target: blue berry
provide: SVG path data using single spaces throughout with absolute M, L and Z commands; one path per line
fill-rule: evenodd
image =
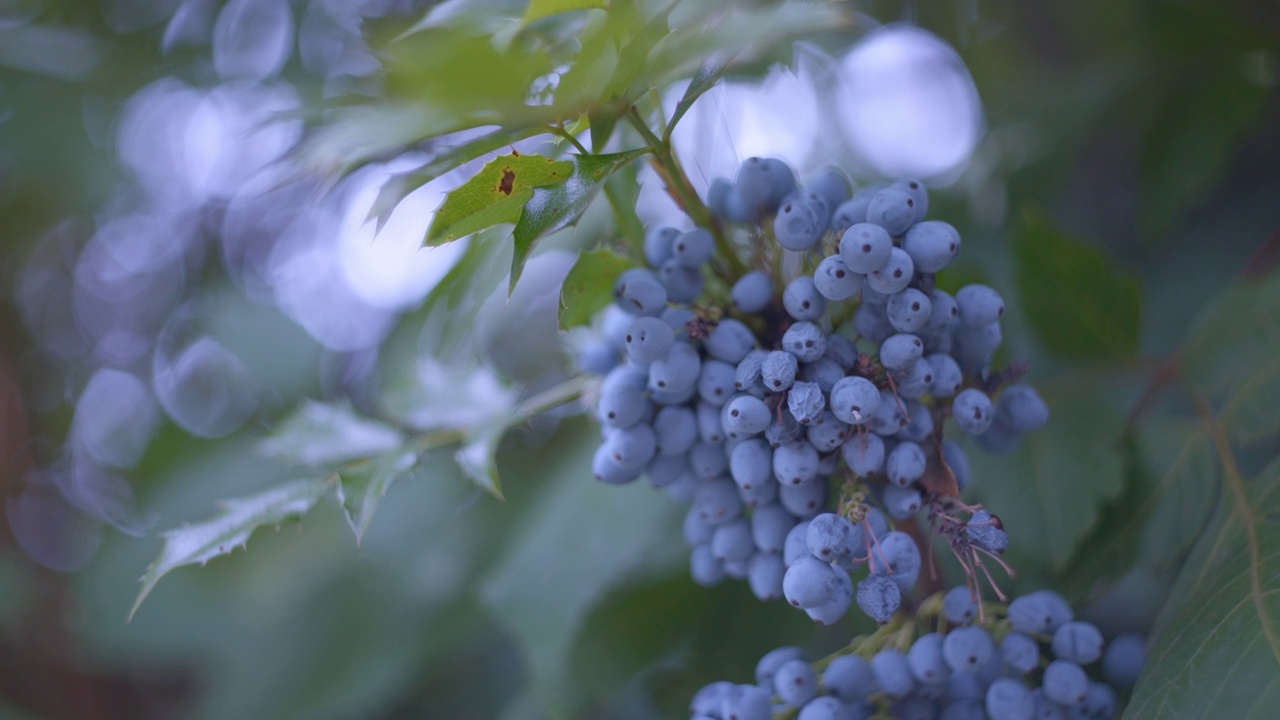
M 942 636 L 937 633 L 927 633 L 918 637 L 907 652 L 906 658 L 913 677 L 922 684 L 935 684 L 947 680 L 951 672 L 943 657 L 942 649 L 943 645 Z
M 872 433 L 862 432 L 849 437 L 841 448 L 841 455 L 847 465 L 854 474 L 864 477 L 878 472 L 883 465 L 885 456 L 885 446 L 880 436 Z
M 846 371 L 852 370 L 858 359 L 859 353 L 853 341 L 846 336 L 836 333 L 832 333 L 827 336 L 826 349 L 824 356 L 837 362 L 842 369 Z
M 1004 552 L 1009 542 L 1009 536 L 1002 528 L 998 519 L 984 508 L 974 513 L 966 523 L 964 529 L 965 535 L 973 545 L 990 553 L 999 554 Z
M 890 296 L 907 288 L 914 277 L 914 265 L 909 255 L 899 248 L 893 247 L 890 252 L 888 260 L 880 269 L 866 274 L 866 285 L 871 289 L 882 294 Z
M 715 526 L 731 521 L 741 513 L 743 506 L 737 487 L 731 480 L 710 480 L 700 486 L 694 497 L 694 505 L 700 518 L 708 524 Z
M 1064 624 L 1073 620 L 1073 615 L 1069 603 L 1059 594 L 1050 590 L 1038 590 L 1014 599 L 1008 607 L 1009 619 L 1014 629 L 1028 634 L 1051 633 Z
M 862 222 L 850 226 L 842 235 L 839 245 L 839 253 L 848 268 L 854 272 L 866 275 L 880 271 L 889 261 L 894 247 L 890 235 L 882 228 L 876 225 Z
M 1123 634 L 1113 639 L 1107 647 L 1103 659 L 1103 674 L 1109 682 L 1119 687 L 1126 688 L 1134 686 L 1146 662 L 1145 642 L 1141 636 L 1132 634 Z
M 810 665 L 802 659 L 793 659 L 782 664 L 773 674 L 774 693 L 784 702 L 793 707 L 800 707 L 816 696 L 818 692 L 818 679 Z
M 915 688 L 915 683 L 905 656 L 902 652 L 894 648 L 885 648 L 876 653 L 870 663 L 873 674 L 881 691 L 886 695 L 893 698 L 899 698 L 907 696 Z M 868 578 L 866 582 L 878 577 L 873 575 Z M 860 597 L 862 584 L 858 586 Z
M 882 227 L 892 236 L 901 236 L 916 221 L 916 201 L 907 193 L 892 187 L 877 192 L 871 199 L 867 209 L 867 221 Z
M 780 392 L 790 388 L 796 378 L 798 370 L 798 362 L 796 356 L 784 350 L 785 351 L 771 351 L 764 360 L 761 367 L 762 381 L 766 389 L 772 392 Z
M 798 362 L 814 362 L 823 356 L 825 350 L 826 336 L 820 327 L 811 322 L 801 321 L 792 324 L 783 335 L 781 342 L 783 349 L 793 355 Z
M 703 362 L 700 371 L 697 386 L 698 397 L 704 402 L 713 405 L 722 405 L 735 394 L 735 366 L 719 360 L 710 359 Z
M 709 261 L 713 253 L 715 240 L 711 232 L 704 228 L 697 228 L 682 233 L 673 240 L 671 248 L 671 257 L 683 266 L 695 269 Z
M 871 381 L 859 376 L 847 376 L 834 384 L 830 392 L 831 411 L 840 421 L 850 425 L 860 425 L 868 422 L 875 412 L 880 400 L 879 389 Z
M 1081 665 L 1090 664 L 1103 656 L 1104 640 L 1098 628 L 1091 623 L 1080 621 L 1073 621 L 1064 624 L 1055 631 L 1052 642 L 1052 651 L 1057 658 L 1074 662 Z
M 969 485 L 970 468 L 967 456 L 962 448 L 954 442 L 949 440 L 944 440 L 942 444 L 943 454 L 943 460 L 950 469 L 955 478 L 958 488 L 963 491 Z
M 979 284 L 972 284 L 961 288 L 956 294 L 955 298 L 957 303 L 960 322 L 971 327 L 979 327 L 989 325 L 1000 320 L 1004 311 L 1003 299 L 998 292 L 988 286 Z
M 833 697 L 823 696 L 814 698 L 804 705 L 797 716 L 797 720 L 853 720 L 852 710 Z
M 906 193 L 914 202 L 915 215 L 913 219 L 913 223 L 919 223 L 927 216 L 929 205 L 929 196 L 926 188 L 920 181 L 913 179 L 902 179 L 892 183 L 889 187 Z
M 982 626 L 967 626 L 954 629 L 947 634 L 943 643 L 943 651 L 947 664 L 955 671 L 974 672 L 981 668 L 995 653 L 995 644 L 988 631 Z
M 845 369 L 835 360 L 830 357 L 830 349 L 829 347 L 822 357 L 812 362 L 802 364 L 799 369 L 799 378 L 804 381 L 814 383 L 825 393 L 829 393 L 836 383 L 845 377 Z M 833 335 L 828 335 L 826 340 L 829 345 Z
M 1115 692 L 1108 684 L 1097 682 L 1090 682 L 1084 701 L 1071 709 L 1071 719 L 1086 718 L 1090 720 L 1108 720 L 1116 715 L 1118 704 L 1118 700 Z
M 1034 702 L 1031 692 L 1017 680 L 1006 678 L 1001 678 L 994 681 L 988 689 L 986 694 L 985 705 L 987 713 L 992 720 L 1032 720 L 1034 711 Z
M 666 289 L 655 274 L 642 268 L 633 268 L 622 273 L 615 285 L 614 293 L 618 306 L 632 314 L 657 316 L 664 309 L 668 300 Z
M 882 365 L 888 370 L 901 372 L 907 370 L 918 360 L 923 356 L 923 344 L 918 336 L 910 334 L 900 333 L 885 339 L 879 349 L 879 359 Z M 988 399 L 988 408 L 990 403 Z
M 888 322 L 886 305 L 876 305 L 864 300 L 859 306 L 854 316 L 854 328 L 860 337 L 865 338 L 873 343 L 879 344 L 895 333 L 895 328 Z M 867 293 L 867 288 L 863 287 L 864 298 Z
M 906 487 L 923 476 L 927 462 L 923 449 L 916 442 L 904 441 L 895 446 L 886 459 L 886 473 L 890 481 L 897 486 Z
M 1028 432 L 1044 426 L 1049 418 L 1049 409 L 1036 390 L 1028 385 L 1017 384 L 1007 387 L 1001 394 L 996 405 L 996 419 L 1009 427 L 1021 432 Z
M 1038 643 L 1032 638 L 1026 634 L 1018 631 L 1012 631 L 1001 642 L 1000 651 L 1003 662 L 1010 667 L 1022 674 L 1029 674 L 1039 666 L 1040 653 Z
M 816 194 L 822 198 L 828 208 L 833 211 L 852 196 L 852 184 L 847 175 L 838 168 L 829 166 L 821 169 L 810 179 L 807 185 L 809 191 Z
M 864 276 L 854 272 L 846 266 L 842 257 L 838 254 L 825 257 L 813 274 L 813 280 L 816 290 L 828 300 L 839 301 L 851 298 L 861 290 L 864 280 Z
M 979 389 L 970 388 L 962 391 L 956 395 L 952 403 L 952 414 L 960 428 L 965 432 L 971 435 L 981 435 L 990 427 L 993 417 L 993 408 L 989 397 Z
M 655 448 L 658 455 L 678 457 L 682 463 L 687 463 L 686 454 L 697 440 L 696 417 L 694 410 L 688 407 L 664 407 L 655 415 L 652 426 L 656 442 Z
M 714 530 L 712 540 L 710 545 L 713 557 L 722 562 L 739 562 L 748 560 L 755 550 L 751 535 L 749 521 L 745 518 L 740 517 L 719 526 Z
M 807 547 L 814 557 L 833 563 L 852 554 L 856 535 L 856 543 L 861 544 L 861 531 L 844 517 L 831 513 L 823 513 L 814 517 L 808 524 L 806 539 Z
M 711 587 L 723 581 L 725 577 L 724 569 L 721 563 L 715 559 L 709 544 L 694 547 L 691 552 L 690 563 L 690 571 L 693 581 L 697 584 L 704 587 Z
M 821 318 L 826 309 L 826 300 L 816 287 L 812 277 L 802 275 L 792 280 L 784 289 L 783 298 L 784 309 L 793 318 L 800 321 L 813 321 Z
M 924 329 L 927 333 L 935 335 L 945 333 L 958 317 L 958 305 L 952 295 L 936 288 L 929 293 L 931 305 L 930 317 Z
M 921 558 L 919 547 L 911 536 L 899 531 L 891 531 L 878 538 L 878 544 L 873 544 L 870 559 L 870 572 L 874 574 L 886 574 L 904 592 L 909 591 L 916 583 L 921 567 Z
M 761 369 L 768 354 L 766 350 L 752 349 L 736 366 L 734 372 L 734 386 L 736 390 L 747 391 L 757 388 L 763 389 Z
M 825 233 L 830 222 L 825 204 L 820 198 L 791 197 L 782 203 L 778 210 L 773 223 L 774 239 L 785 249 L 795 251 L 803 251 L 814 247 Z
M 668 301 L 676 303 L 689 303 L 695 300 L 701 293 L 705 284 L 701 271 L 681 264 L 673 257 L 662 264 L 658 271 L 658 278 L 667 292 Z
M 804 653 L 800 648 L 792 646 L 783 646 L 770 651 L 763 656 L 756 665 L 755 676 L 757 683 L 766 690 L 773 691 L 773 686 L 772 682 L 774 674 L 779 667 L 790 660 L 804 660 Z
M 818 421 L 810 425 L 805 435 L 808 441 L 820 454 L 825 455 L 832 453 L 840 448 L 849 435 L 850 426 L 840 421 L 829 411 L 824 411 Z M 831 455 L 832 470 L 834 470 L 835 458 Z
M 887 575 L 873 574 L 868 576 L 857 584 L 856 598 L 859 608 L 867 615 L 880 624 L 885 624 L 901 604 L 901 589 Z
M 744 203 L 751 217 L 758 217 L 773 212 L 784 197 L 794 189 L 796 183 L 793 171 L 781 159 L 752 157 L 742 163 L 738 171 L 735 184 L 736 191 Z
M 805 440 L 798 440 L 783 445 L 775 450 L 772 455 L 772 468 L 774 476 L 782 485 L 798 485 L 811 481 L 817 476 L 818 454 L 813 446 Z M 768 466 L 764 466 L 764 472 L 768 473 Z
M 576 357 L 577 367 L 584 373 L 603 376 L 616 367 L 619 361 L 618 353 L 608 341 L 601 339 L 593 339 L 584 343 L 579 350 Z
M 1054 660 L 1046 667 L 1042 680 L 1042 687 L 1046 696 L 1053 702 L 1069 707 L 1081 704 L 1086 699 L 1089 688 L 1089 680 L 1083 669 L 1078 664 L 1065 660 Z
M 610 458 L 622 468 L 639 471 L 653 459 L 656 451 L 656 436 L 651 426 L 645 423 L 639 423 L 626 428 L 611 428 L 602 446 L 606 448 Z
M 832 232 L 838 236 L 843 234 L 853 225 L 867 222 L 866 210 L 874 193 L 861 191 L 853 197 L 835 206 L 832 215 L 830 227 Z
M 933 373 L 933 379 L 929 387 L 929 393 L 939 398 L 953 397 L 959 390 L 963 382 L 963 374 L 959 366 L 951 356 L 943 353 L 937 353 L 924 356 L 928 360 Z
M 756 508 L 751 517 L 753 539 L 756 546 L 762 553 L 781 555 L 788 534 L 797 523 L 794 517 L 779 505 L 771 504 Z
M 729 454 L 729 466 L 730 474 L 736 484 L 744 490 L 749 490 L 754 486 L 764 484 L 769 478 L 773 451 L 767 443 L 757 438 L 752 438 L 736 445 Z
M 844 655 L 833 659 L 823 674 L 823 685 L 828 695 L 848 704 L 865 700 L 878 690 L 870 665 L 865 659 L 856 655 Z
M 748 437 L 763 432 L 771 420 L 771 413 L 767 404 L 762 400 L 750 395 L 738 395 L 727 403 L 724 407 L 721 420 L 726 432 L 741 437 Z
M 752 685 L 737 685 L 728 691 L 722 700 L 718 715 L 727 720 L 770 720 L 772 713 L 772 707 L 770 701 L 770 693 L 763 688 Z
M 905 333 L 915 333 L 925 328 L 931 316 L 932 306 L 930 298 L 924 293 L 913 288 L 907 288 L 890 296 L 886 308 L 886 314 L 890 323 L 897 331 Z
M 930 273 L 935 273 L 944 269 L 954 258 L 960 248 L 959 235 L 955 228 L 946 222 L 934 220 L 919 222 L 906 231 L 902 243 L 903 250 L 911 257 L 918 271 Z
M 750 328 L 740 321 L 732 318 L 726 318 L 719 323 L 708 335 L 705 341 L 705 348 L 708 355 L 713 358 L 735 365 L 741 361 L 756 344 L 756 339 Z
M 969 588 L 965 586 L 952 587 L 943 597 L 943 616 L 951 623 L 960 625 L 970 622 L 978 613 L 978 608 Z
M 756 313 L 767 307 L 772 300 L 774 290 L 772 280 L 767 273 L 759 271 L 750 271 L 737 280 L 731 288 L 730 297 L 733 303 L 740 311 L 748 313 Z
M 638 363 L 651 363 L 666 357 L 675 340 L 674 332 L 664 321 L 655 317 L 639 317 L 631 325 L 625 337 L 627 352 L 632 361 Z
M 671 257 L 672 242 L 681 233 L 677 228 L 666 226 L 659 226 L 649 229 L 644 240 L 644 253 L 647 263 L 653 267 L 659 267 Z
M 825 406 L 825 398 L 820 388 L 816 383 L 800 381 L 796 381 L 788 391 L 787 396 L 787 407 L 794 418 L 802 425 L 808 425 L 820 419 L 822 411 Z
M 788 566 L 783 583 L 784 596 L 791 605 L 804 609 L 817 607 L 830 599 L 835 589 L 836 577 L 832 566 L 810 555 L 806 555 L 797 559 Z
M 897 390 L 899 397 L 910 400 L 918 398 L 926 394 L 932 385 L 934 378 L 934 372 L 930 361 L 926 358 L 922 357 L 912 364 L 904 377 L 897 379 Z
M 833 567 L 833 573 L 836 581 L 831 597 L 824 603 L 816 607 L 806 609 L 806 614 L 819 625 L 830 625 L 834 624 L 844 617 L 852 603 L 854 589 L 852 580 L 849 575 L 843 568 Z
M 782 585 L 786 567 L 779 555 L 764 553 L 756 553 L 749 559 L 747 579 L 750 589 L 757 598 L 763 601 L 771 601 L 783 597 Z
M 595 479 L 606 484 L 615 485 L 625 484 L 637 480 L 642 473 L 641 469 L 625 467 L 613 460 L 609 448 L 601 444 L 594 453 L 592 461 L 592 472 Z

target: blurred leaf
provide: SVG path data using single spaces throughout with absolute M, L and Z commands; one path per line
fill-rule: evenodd
M 1280 460 L 1275 460 L 1251 480 L 1240 476 L 1231 457 L 1223 458 L 1224 491 L 1211 523 L 1199 537 L 1157 622 L 1158 631 L 1147 664 L 1124 717 L 1128 718 L 1207 717 L 1268 719 L 1280 716 L 1280 521 Z
M 573 170 L 567 182 L 554 186 L 535 188 L 514 231 L 514 246 L 509 291 L 514 290 L 534 243 L 543 236 L 575 222 L 610 175 L 633 160 L 647 153 L 649 149 L 639 149 L 608 155 L 573 155 Z
M 1064 234 L 1038 216 L 1027 216 L 1013 244 L 1015 276 L 1026 318 L 1047 349 L 1065 358 L 1084 360 L 1108 360 L 1129 357 L 1137 352 L 1142 304 L 1142 291 L 1136 275 L 1123 269 L 1099 249 Z
M 397 450 L 348 467 L 341 468 L 337 473 L 338 482 L 336 488 L 337 498 L 359 545 L 370 525 L 379 503 L 390 485 L 412 469 L 416 463 L 416 452 Z
M 1229 286 L 1205 307 L 1192 321 L 1180 354 L 1180 369 L 1182 377 L 1204 392 L 1212 395 L 1238 384 L 1246 377 L 1280 357 L 1280 272 L 1274 272 L 1258 280 L 1240 280 Z
M 510 417 L 516 405 L 516 392 L 504 384 L 488 367 L 451 367 L 430 356 L 423 355 L 417 358 L 413 373 L 406 384 L 387 394 L 384 402 L 388 413 L 415 430 L 425 432 L 452 429 L 463 429 L 489 425 L 494 417 Z
M 703 62 L 693 77 L 679 101 L 668 123 L 668 138 L 670 133 L 697 100 L 706 92 L 714 87 L 719 81 L 727 67 L 727 62 L 724 56 L 716 55 Z
M 612 2 L 604 14 L 592 14 L 579 37 L 581 48 L 568 70 L 561 75 L 555 93 L 554 105 L 564 115 L 575 115 L 592 108 L 609 99 L 609 88 L 618 71 L 622 49 L 645 23 L 639 4 L 632 2 Z
M 1017 450 L 1008 455 L 992 455 L 978 450 L 968 453 L 973 468 L 974 486 L 985 506 L 1001 517 L 1019 557 L 1043 563 L 1052 569 L 1061 569 L 1071 557 L 1075 548 L 1098 520 L 1101 506 L 1122 491 L 1124 466 L 1119 445 L 1125 417 L 1106 392 L 1080 392 L 1082 386 L 1097 386 L 1097 377 L 1080 374 L 1065 374 L 1041 386 L 1040 390 L 1052 413 L 1048 425 L 1023 437 Z
M 497 448 L 509 426 L 511 418 L 493 418 L 489 424 L 476 429 L 469 433 L 462 447 L 456 451 L 454 457 L 458 465 L 469 478 L 479 486 L 502 501 L 503 495 L 496 460 Z
M 1270 362 L 1261 367 L 1241 384 L 1221 412 L 1221 419 L 1232 441 L 1246 444 L 1275 439 L 1280 434 L 1280 354 Z
M 686 561 L 686 550 L 679 540 L 680 513 L 663 495 L 642 482 L 623 487 L 607 486 L 591 478 L 590 457 L 599 440 L 595 427 L 580 421 L 559 437 L 563 443 L 545 466 L 528 469 L 530 473 L 547 478 L 548 483 L 482 584 L 478 592 L 486 605 L 520 638 L 535 684 L 552 717 L 566 716 L 576 679 L 568 673 L 572 642 L 589 609 L 620 585 L 673 574 Z
M 590 9 L 603 9 L 608 7 L 608 0 L 531 0 L 522 22 L 527 25 L 539 19 L 552 15 L 575 10 Z
M 589 112 L 589 127 L 591 139 L 591 148 L 594 153 L 602 153 L 614 131 L 618 117 L 616 109 L 607 105 L 596 108 Z
M 477 174 L 449 193 L 433 217 L 424 242 L 428 246 L 440 245 L 489 227 L 519 220 L 525 204 L 532 195 L 533 188 L 561 183 L 567 179 L 574 166 L 570 161 L 558 161 L 538 155 L 513 154 L 498 157 L 486 164 Z
M 1218 467 L 1208 439 L 1199 423 L 1183 418 L 1158 416 L 1146 420 L 1129 432 L 1125 447 L 1129 466 L 1123 494 L 1105 508 L 1097 525 L 1079 546 L 1067 575 L 1068 581 L 1081 594 L 1086 594 L 1100 583 L 1119 578 L 1136 565 L 1163 569 L 1173 567 L 1194 542 L 1200 530 L 1210 518 L 1218 491 Z
M 429 104 L 381 100 L 375 104 L 332 109 L 326 117 L 324 123 L 312 131 L 297 151 L 303 159 L 303 166 L 339 179 L 356 168 L 371 161 L 384 160 L 403 153 L 407 147 L 425 138 L 441 135 L 481 124 Z
M 394 449 L 404 440 L 401 434 L 390 426 L 361 416 L 345 401 L 325 403 L 305 399 L 302 404 L 267 437 L 258 443 L 258 451 L 269 457 L 299 464 L 317 466 L 366 457 Z
M 648 57 L 655 44 L 670 33 L 670 23 L 669 18 L 676 4 L 671 4 L 646 21 L 637 33 L 622 45 L 615 73 L 610 80 L 603 99 L 610 100 L 618 98 L 629 99 L 648 89 L 648 85 L 639 81 L 643 78 L 648 65 Z
M 424 103 L 447 115 L 473 119 L 475 125 L 498 124 L 509 127 L 531 124 L 528 120 L 546 115 L 546 109 L 526 104 L 526 98 L 531 82 L 552 70 L 552 61 L 545 47 L 527 43 L 512 43 L 502 48 L 496 46 L 489 34 L 472 32 L 465 28 L 444 25 L 426 28 L 402 38 L 387 47 L 387 86 L 392 95 Z
M 566 278 L 561 290 L 560 305 L 560 328 L 566 330 L 578 326 L 588 324 L 595 315 L 613 301 L 613 289 L 616 279 L 622 271 L 635 265 L 633 261 L 607 248 L 601 248 L 594 251 L 580 255 Z
M 634 210 L 637 206 L 639 198 L 640 184 L 638 180 L 639 164 L 628 164 L 619 169 L 605 182 L 604 191 L 613 210 L 613 215 L 617 230 L 626 240 L 629 253 L 632 257 L 643 257 L 645 229 L 642 222 Z
M 325 477 L 291 482 L 254 495 L 222 501 L 222 512 L 206 522 L 185 525 L 160 533 L 164 546 L 160 555 L 148 568 L 142 579 L 142 587 L 129 613 L 130 618 L 164 575 L 181 566 L 199 563 L 203 565 L 215 557 L 229 553 L 237 547 L 243 547 L 254 531 L 262 525 L 277 525 L 285 521 L 298 518 L 308 512 L 329 487 Z

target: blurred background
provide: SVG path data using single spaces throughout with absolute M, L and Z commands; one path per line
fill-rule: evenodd
M 350 173 L 319 172 L 304 150 L 325 109 L 386 94 L 379 43 L 434 9 L 420 0 L 0 0 L 0 537 L 0 718 L 638 718 L 678 716 L 693 689 L 716 677 L 746 678 L 761 653 L 782 643 L 834 649 L 860 628 L 856 621 L 819 631 L 794 610 L 756 602 L 743 582 L 702 590 L 689 581 L 678 504 L 642 485 L 608 489 L 590 479 L 593 423 L 569 410 L 508 434 L 496 456 L 506 502 L 482 492 L 443 454 L 396 483 L 358 546 L 334 502 L 326 499 L 301 522 L 259 532 L 247 550 L 169 575 L 127 623 L 139 577 L 160 550 L 157 532 L 213 514 L 217 502 L 291 479 L 299 470 L 262 456 L 256 444 L 305 398 L 344 402 L 371 413 L 401 389 L 395 368 L 424 354 L 528 395 L 572 376 L 572 359 L 557 331 L 558 288 L 579 249 L 614 230 L 606 213 L 588 213 L 580 229 L 548 238 L 507 303 L 503 266 L 461 242 L 428 250 L 418 246 L 443 193 L 468 178 L 464 167 L 408 193 L 380 223 L 367 220 L 387 183 L 441 147 L 419 142 Z M 837 160 L 857 178 L 921 176 L 935 188 L 932 214 L 955 223 L 966 239 L 958 275 L 987 280 L 1015 298 L 1004 353 L 1028 360 L 1047 397 L 1084 397 L 1085 406 L 1063 410 L 1065 434 L 1088 426 L 1059 452 L 1078 455 L 1107 444 L 1199 307 L 1241 273 L 1265 274 L 1280 256 L 1280 7 L 1268 0 L 1079 3 L 1076 2 L 853 3 L 859 27 L 817 35 L 796 48 L 794 63 L 729 82 L 703 97 L 675 133 L 676 149 L 700 192 L 750 154 L 782 157 L 803 173 Z M 1109 465 L 1063 467 L 1061 482 L 1090 473 L 1086 502 L 1068 528 L 1023 529 L 1020 588 L 1053 581 L 1092 606 L 1104 630 L 1147 630 L 1177 572 L 1171 561 L 1100 570 L 1074 553 L 1124 500 L 1125 470 L 1119 453 Z M 1137 289 L 1132 328 L 1097 317 L 1094 334 L 1056 334 L 1053 318 L 1088 297 L 1037 297 L 1012 257 L 1064 237 Z M 1038 500 L 995 476 L 1021 471 L 984 463 L 977 492 L 1007 519 Z M 681 222 L 650 170 L 639 171 L 638 213 L 645 222 Z M 434 11 L 522 14 L 524 2 L 453 2 Z M 481 268 L 464 288 L 451 271 L 462 262 Z M 549 145 L 536 137 L 513 146 L 536 153 Z

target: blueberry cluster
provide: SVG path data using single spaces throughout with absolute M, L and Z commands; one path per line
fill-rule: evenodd
M 924 602 L 915 622 L 889 627 L 854 644 L 851 650 L 811 665 L 799 648 L 787 646 L 768 652 L 756 666 L 756 684 L 711 683 L 697 692 L 690 706 L 694 720 L 768 720 L 777 714 L 802 720 L 859 720 L 873 716 L 928 720 L 1102 720 L 1116 715 L 1119 692 L 1134 686 L 1145 662 L 1144 640 L 1136 635 L 1120 635 L 1107 644 L 1097 626 L 1074 619 L 1069 603 L 1052 591 L 1036 591 L 982 613 L 969 588 L 962 586 Z
M 728 577 L 746 580 L 760 599 L 784 598 L 824 625 L 839 620 L 854 601 L 878 622 L 886 622 L 918 578 L 922 559 L 916 538 L 889 525 L 898 520 L 906 530 L 922 512 L 972 577 L 985 557 L 998 559 L 1008 540 L 997 517 L 958 498 L 968 482 L 968 462 L 960 446 L 942 437 L 946 418 L 991 451 L 1010 451 L 1022 434 L 1046 423 L 1049 410 L 1033 388 L 1018 383 L 1019 367 L 993 373 L 988 366 L 1001 338 L 1002 298 L 987 285 L 966 285 L 953 296 L 935 286 L 935 277 L 961 249 L 959 232 L 945 222 L 925 219 L 930 197 L 920 182 L 907 180 L 854 193 L 847 178 L 835 168 L 821 171 L 802 190 L 785 162 L 752 157 L 741 166 L 736 182 L 716 181 L 709 201 L 718 226 L 684 231 L 662 226 L 648 231 L 643 250 L 649 267 L 626 270 L 615 282 L 615 302 L 602 314 L 600 336 L 581 350 L 580 366 L 603 376 L 596 407 L 604 438 L 593 460 L 593 474 L 602 482 L 621 485 L 646 475 L 652 484 L 692 503 L 684 524 L 694 581 L 708 586 Z M 749 269 L 733 274 L 724 255 L 731 251 Z M 849 573 L 865 564 L 869 575 L 855 586 Z

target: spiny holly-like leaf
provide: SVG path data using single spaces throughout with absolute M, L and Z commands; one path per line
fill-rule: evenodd
M 1182 569 L 1157 622 L 1157 633 L 1146 667 L 1124 717 L 1129 718 L 1204 717 L 1264 720 L 1280 716 L 1280 521 L 1280 459 L 1274 460 L 1254 478 L 1242 477 L 1220 428 L 1211 428 L 1222 464 L 1224 480 L 1222 495 L 1210 524 L 1200 536 Z
M 254 495 L 222 501 L 220 514 L 204 522 L 185 525 L 160 533 L 164 546 L 160 555 L 148 568 L 141 580 L 142 587 L 129 614 L 130 619 L 161 578 L 173 570 L 184 565 L 201 564 L 245 545 L 254 530 L 263 525 L 275 525 L 303 516 L 329 488 L 325 477 L 291 482 Z
M 607 155 L 573 155 L 573 170 L 566 182 L 552 186 L 535 188 L 514 231 L 514 247 L 509 291 L 514 290 L 534 243 L 542 236 L 576 222 L 602 185 L 610 175 L 631 161 L 647 153 L 647 148 Z
M 1048 425 L 1023 437 L 1017 451 L 1006 455 L 993 455 L 975 448 L 968 456 L 973 467 L 974 489 L 986 507 L 1001 517 L 1012 539 L 1009 551 L 1020 559 L 1044 564 L 1055 570 L 1064 566 L 1078 544 L 1098 520 L 1101 506 L 1122 491 L 1124 470 L 1120 448 L 1124 416 L 1105 391 L 1082 393 L 1078 390 L 1085 382 L 1097 386 L 1096 377 L 1067 374 L 1041 384 L 1040 390 L 1052 413 Z
M 463 429 L 488 425 L 492 418 L 510 416 L 516 407 L 517 393 L 505 384 L 489 369 L 483 366 L 464 368 L 447 366 L 428 356 L 419 357 L 411 373 L 386 396 L 386 410 L 401 422 L 415 430 L 424 432 L 451 429 Z
M 361 416 L 345 401 L 330 404 L 306 400 L 266 438 L 258 444 L 258 451 L 267 456 L 303 465 L 318 466 L 371 456 L 397 447 L 404 441 L 401 433 L 390 426 Z
M 513 154 L 495 158 L 464 184 L 450 192 L 434 215 L 425 240 L 425 245 L 439 245 L 498 224 L 520 221 L 525 205 L 532 196 L 534 188 L 564 183 L 575 168 L 571 161 L 559 161 L 538 155 Z
M 455 452 L 455 461 L 468 477 L 479 486 L 501 500 L 503 495 L 496 462 L 497 448 L 508 428 L 511 418 L 493 418 L 490 424 L 478 428 L 469 434 L 462 447 Z
M 576 10 L 595 9 L 605 9 L 609 3 L 605 0 L 531 0 L 524 16 L 523 23 L 526 25 L 542 18 L 557 14 Z
M 1063 357 L 1084 360 L 1110 360 L 1132 356 L 1137 350 L 1141 314 L 1142 292 L 1137 276 L 1123 268 L 1098 249 L 1052 228 L 1043 218 L 1028 216 L 1014 242 L 1015 277 L 1026 317 L 1047 349 Z
M 560 327 L 565 330 L 589 323 L 594 315 L 608 305 L 613 299 L 613 287 L 616 279 L 622 271 L 635 265 L 633 261 L 606 248 L 601 248 L 591 252 L 581 254 L 566 278 L 561 290 Z
M 412 470 L 418 460 L 414 451 L 396 450 L 339 470 L 337 474 L 336 494 L 347 520 L 355 535 L 358 546 L 370 525 L 382 498 L 392 483 Z

